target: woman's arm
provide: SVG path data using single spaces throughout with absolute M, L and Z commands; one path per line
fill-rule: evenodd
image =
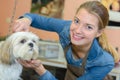
M 64 25 L 70 24 L 71 21 L 61 20 L 63 19 L 50 18 L 36 14 L 33 14 L 27 13 L 24 15 L 24 17 L 28 17 L 31 21 L 31 26 L 35 27 L 36 28 L 45 30 L 50 31 L 58 32 L 58 33 L 66 26 Z
M 56 32 L 59 33 L 63 30 L 64 27 L 71 23 L 71 21 L 61 20 L 63 19 L 50 18 L 36 14 L 28 13 L 26 13 L 26 14 L 22 16 L 17 20 L 15 21 L 14 26 L 13 32 L 14 30 L 14 32 L 21 31 L 28 31 L 29 29 L 28 30 L 29 27 L 28 26 L 32 25 L 31 26 L 36 28 L 45 30 L 50 31 Z

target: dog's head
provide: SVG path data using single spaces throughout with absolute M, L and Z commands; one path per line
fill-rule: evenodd
M 39 47 L 38 49 L 39 45 L 39 37 L 34 34 L 30 32 L 18 32 L 14 33 L 4 41 L 0 43 L 0 62 L 9 64 L 10 63 L 13 61 L 15 60 L 13 59 L 21 58 L 19 59 L 27 60 L 36 59 L 38 57 L 39 51 Z

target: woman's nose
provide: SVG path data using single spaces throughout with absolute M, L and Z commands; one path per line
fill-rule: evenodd
M 80 33 L 83 32 L 83 29 L 82 25 L 80 25 L 75 28 L 76 33 Z

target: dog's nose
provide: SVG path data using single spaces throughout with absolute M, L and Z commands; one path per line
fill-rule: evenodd
M 35 46 L 32 44 L 34 43 L 32 43 L 27 44 L 31 47 Z

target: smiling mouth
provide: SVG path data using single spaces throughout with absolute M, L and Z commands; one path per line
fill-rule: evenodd
M 80 40 L 84 39 L 84 37 L 76 35 L 73 35 L 73 39 L 76 40 Z

